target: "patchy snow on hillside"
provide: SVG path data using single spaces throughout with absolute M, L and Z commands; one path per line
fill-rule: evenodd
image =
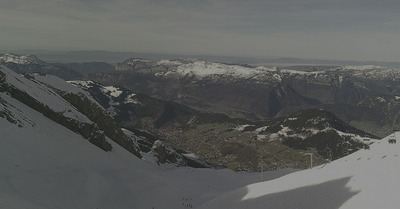
M 351 66 L 345 66 L 341 68 L 344 70 L 356 70 L 361 71 L 370 70 L 374 70 L 389 69 L 387 68 L 382 66 L 372 65 L 355 65 Z
M 110 95 L 111 96 L 115 98 L 120 96 L 122 92 L 118 87 L 110 86 L 104 86 L 102 89 L 103 92 Z
M 269 137 L 269 141 L 282 140 L 282 137 L 287 137 L 289 136 L 289 132 L 291 132 L 291 129 L 289 127 L 283 126 L 281 124 L 282 129 L 275 133 L 272 133 Z
M 254 125 L 250 125 L 246 124 L 247 125 L 239 125 L 239 126 L 235 128 L 235 130 L 240 131 L 244 131 L 246 127 L 250 127 Z
M 371 140 L 371 138 L 367 137 L 363 137 L 359 135 L 353 134 L 342 132 L 338 130 L 334 129 L 330 129 L 333 130 L 334 130 L 339 134 L 337 135 L 344 136 L 348 136 L 352 138 L 352 140 L 354 140 L 365 143 L 369 143 Z
M 380 97 L 376 97 L 375 100 L 381 103 L 385 103 L 386 101 L 384 98 Z
M 133 93 L 129 95 L 125 98 L 124 103 L 126 104 L 130 104 L 128 103 L 133 104 L 139 104 L 139 101 L 134 98 L 134 97 L 137 95 Z
M 310 75 L 316 75 L 323 74 L 323 71 L 310 71 L 312 72 L 304 71 L 297 70 L 287 69 L 283 69 L 282 68 L 281 73 L 290 74 L 295 74 Z
M 72 81 L 65 81 L 68 83 L 72 84 L 76 86 L 80 86 L 85 88 L 89 88 L 93 86 L 94 82 L 92 81 L 83 81 L 76 80 Z

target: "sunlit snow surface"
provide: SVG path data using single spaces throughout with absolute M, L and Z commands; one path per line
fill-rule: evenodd
M 352 208 L 398 208 L 400 204 L 400 200 L 399 196 L 400 192 L 400 144 L 389 144 L 388 139 L 394 138 L 394 134 L 371 145 L 370 149 L 361 150 L 348 156 L 325 165 L 287 175 L 277 179 L 260 183 L 252 184 L 224 195 L 200 207 L 209 209 L 218 208 L 272 208 L 276 209 L 291 208 L 317 209 Z M 397 143 L 400 138 L 399 131 L 396 135 Z

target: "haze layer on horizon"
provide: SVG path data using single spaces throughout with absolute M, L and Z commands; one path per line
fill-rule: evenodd
M 291 57 L 313 59 L 375 61 L 397 61 L 400 47 L 398 36 L 400 29 L 400 1 L 344 0 L 285 0 L 251 0 L 247 1 L 231 0 L 210 1 L 206 0 L 111 0 L 0 0 L 0 26 L 3 30 L 0 34 L 0 50 L 40 49 L 47 50 L 97 50 L 150 53 L 252 57 L 259 58 L 268 58 Z

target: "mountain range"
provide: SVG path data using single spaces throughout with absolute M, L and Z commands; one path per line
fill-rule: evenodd
M 331 113 L 318 109 L 312 109 L 298 112 L 287 117 L 277 118 L 271 121 L 261 121 L 255 122 L 247 120 L 229 117 L 219 113 L 208 113 L 195 110 L 180 104 L 165 101 L 134 93 L 122 87 L 104 86 L 92 81 L 70 81 L 68 82 L 87 91 L 121 126 L 138 134 L 145 132 L 162 139 L 183 154 L 193 156 L 209 164 L 227 167 L 236 170 L 243 170 L 252 171 L 257 170 L 260 163 L 266 164 L 269 170 L 275 170 L 281 168 L 303 168 L 309 165 L 303 153 L 310 147 L 315 148 L 317 153 L 321 158 L 318 163 L 342 157 L 363 147 L 364 141 L 376 137 L 349 126 Z
M 211 97 L 222 99 L 214 100 L 204 100 L 208 103 L 222 108 L 220 113 L 214 113 L 208 108 L 199 108 L 200 105 L 185 106 L 180 98 L 176 101 L 166 101 L 150 97 L 142 93 L 138 94 L 121 86 L 107 86 L 91 81 L 69 81 L 87 94 L 106 111 L 107 115 L 100 117 L 98 112 L 103 112 L 91 106 L 89 100 L 76 95 L 63 93 L 63 97 L 84 114 L 99 121 L 100 127 L 119 138 L 127 138 L 119 131 L 112 131 L 120 127 L 145 139 L 136 141 L 136 153 L 148 153 L 160 142 L 175 149 L 169 158 L 163 154 L 157 153 L 164 159 L 157 159 L 160 163 L 181 161 L 177 164 L 196 166 L 223 166 L 236 170 L 256 171 L 261 162 L 271 170 L 282 168 L 305 168 L 308 164 L 304 153 L 310 148 L 315 149 L 320 158 L 319 163 L 342 157 L 363 147 L 364 141 L 376 136 L 350 127 L 334 115 L 316 107 L 321 101 L 301 95 L 292 88 L 275 88 L 282 83 L 283 70 L 287 73 L 308 74 L 309 72 L 260 67 L 252 68 L 245 66 L 228 65 L 219 63 L 210 63 L 194 59 L 167 60 L 157 61 L 133 59 L 117 66 L 117 71 L 104 72 L 102 68 L 97 73 L 85 74 L 85 76 L 109 75 L 108 82 L 117 82 L 124 86 L 124 82 L 113 80 L 112 76 L 119 75 L 119 78 L 134 76 L 137 80 L 132 80 L 132 84 L 152 83 L 152 75 L 159 80 L 155 82 L 152 91 L 160 92 L 166 90 L 172 93 L 176 90 L 184 92 L 187 86 L 193 86 L 189 96 L 180 97 L 192 97 L 207 86 L 220 86 L 214 90 L 209 89 L 203 92 L 207 99 Z M 236 92 L 227 96 L 232 99 L 231 104 L 242 106 L 234 108 L 243 112 L 243 104 L 253 108 L 257 114 L 257 105 L 250 105 L 248 99 L 238 98 L 250 89 L 256 89 L 261 86 L 267 89 L 273 88 L 268 100 L 273 109 L 275 100 L 280 100 L 279 108 L 283 104 L 294 109 L 287 114 L 275 115 L 272 121 L 248 120 L 256 118 L 249 112 L 241 118 L 235 117 L 225 111 L 233 108 L 224 106 L 231 100 L 223 98 L 228 90 Z M 35 58 L 22 62 L 27 57 L 19 57 L 15 55 L 7 55 L 3 62 L 11 67 L 19 65 L 18 69 L 29 69 L 28 65 L 43 66 L 44 70 L 37 74 L 29 74 L 31 71 L 23 72 L 26 78 L 35 80 L 43 78 L 49 64 Z M 126 63 L 130 63 L 143 71 L 122 68 Z M 245 96 L 254 100 L 260 99 L 256 94 L 249 94 Z M 104 66 L 97 63 L 88 63 L 85 65 Z M 266 114 L 272 110 L 265 111 L 263 107 L 259 109 Z M 111 131 L 107 124 L 114 124 Z M 138 73 L 147 77 L 135 77 Z M 303 111 L 301 107 L 314 109 Z M 158 89 L 160 85 L 164 85 L 163 89 Z M 260 94 L 266 93 L 259 89 Z M 154 74 L 148 74 L 149 70 Z M 284 107 L 280 112 L 284 112 Z
M 399 128 L 398 114 L 397 110 L 400 104 L 399 89 L 400 70 L 378 66 L 356 66 L 307 68 L 307 67 L 291 69 L 285 68 L 256 66 L 257 67 L 217 63 L 193 59 L 161 60 L 148 60 L 132 58 L 117 65 L 115 71 L 108 73 L 98 73 L 86 75 L 83 79 L 92 80 L 107 85 L 119 85 L 138 93 L 146 94 L 153 97 L 186 105 L 198 110 L 225 114 L 231 117 L 253 120 L 271 119 L 282 116 L 286 116 L 297 111 L 312 108 L 321 108 L 333 113 L 346 122 L 360 129 L 382 137 Z M 391 99 L 387 100 L 381 99 L 386 97 Z M 375 120 L 378 114 L 380 119 Z
M 20 65 L 30 65 L 27 57 L 16 57 L 22 59 L 15 63 L 16 58 L 3 60 L 0 68 L 0 158 L 4 161 L 0 166 L 0 208 L 256 208 L 268 206 L 275 208 L 395 208 L 400 204 L 397 195 L 400 187 L 397 179 L 400 173 L 398 166 L 400 149 L 398 143 L 400 135 L 396 132 L 380 140 L 372 139 L 377 137 L 353 127 L 332 113 L 320 108 L 310 108 L 278 114 L 269 120 L 251 120 L 245 117 L 236 118 L 220 113 L 209 112 L 172 101 L 167 101 L 134 91 L 120 85 L 110 85 L 88 80 L 65 80 L 45 73 L 46 66 L 56 66 L 49 63 L 39 63 L 34 71 L 20 72 Z M 394 86 L 390 86 L 386 95 L 368 97 L 357 102 L 357 106 L 367 109 L 376 108 L 375 117 L 390 121 L 396 121 L 396 103 L 398 99 Z M 250 80 L 248 72 L 219 73 L 219 79 L 226 80 L 225 75 Z M 257 68 L 265 73 L 280 69 Z M 379 110 L 385 111 L 390 117 L 379 115 Z M 232 171 L 252 171 L 262 169 L 261 173 Z M 300 94 L 303 102 L 310 98 Z M 214 169 L 221 166 L 231 169 Z M 175 78 L 180 76 L 164 74 Z M 188 60 L 188 64 L 198 61 Z M 93 74 L 83 74 L 82 78 Z M 393 83 L 397 79 L 393 73 Z M 312 169 L 304 169 L 311 164 Z M 302 168 L 301 172 L 292 168 Z M 369 77 L 368 73 L 361 77 Z

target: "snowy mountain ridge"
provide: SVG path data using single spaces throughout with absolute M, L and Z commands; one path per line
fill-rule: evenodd
M 121 63 L 115 68 L 118 70 L 138 69 L 147 70 L 152 70 L 149 72 L 155 72 L 155 75 L 160 76 L 176 75 L 181 76 L 195 76 L 199 78 L 214 76 L 222 76 L 240 79 L 252 79 L 261 81 L 273 78 L 280 80 L 280 76 L 287 76 L 291 74 L 305 75 L 330 74 L 342 74 L 356 76 L 369 76 L 376 79 L 380 77 L 386 78 L 395 74 L 396 78 L 393 79 L 398 79 L 400 75 L 400 70 L 376 65 L 363 65 L 336 67 L 332 68 L 328 67 L 322 70 L 308 71 L 288 69 L 284 68 L 261 66 L 253 67 L 204 61 L 205 60 L 191 59 L 159 60 L 151 60 L 132 58 Z
M 160 61 L 152 60 L 147 60 L 132 58 L 122 63 L 117 65 L 116 70 L 127 70 L 131 68 L 129 66 L 145 71 L 153 72 L 157 76 L 194 76 L 200 79 L 215 76 L 228 77 L 232 77 L 244 79 L 265 80 L 266 72 L 272 73 L 272 77 L 268 77 L 269 79 L 273 78 L 279 80 L 278 68 L 274 67 L 267 67 L 263 66 L 257 67 L 252 68 L 238 65 L 233 65 L 206 61 L 202 60 L 194 59 L 158 60 Z
M 21 56 L 7 53 L 0 56 L 0 62 L 3 62 L 12 63 L 25 65 L 32 64 L 36 64 L 43 63 L 42 61 L 37 58 L 37 57 L 33 55 Z
M 196 208 L 212 209 L 216 208 L 298 208 L 303 209 L 398 208 L 400 188 L 399 147 L 400 132 L 397 132 L 381 140 L 370 140 L 373 144 L 348 156 L 317 167 L 293 173 L 291 169 L 272 172 L 257 173 L 235 172 L 228 170 L 220 170 L 167 167 L 156 167 L 140 159 L 129 151 L 129 147 L 135 147 L 135 144 L 125 144 L 118 141 L 109 133 L 118 133 L 118 129 L 109 129 L 113 126 L 103 109 L 86 96 L 85 92 L 53 76 L 37 74 L 23 76 L 13 72 L 5 66 L 0 66 L 0 160 L 0 208 L 64 209 L 109 208 L 169 208 L 173 209 Z M 112 149 L 106 152 L 90 143 L 86 135 L 94 135 L 110 144 Z M 106 93 L 114 99 L 125 96 L 118 93 L 118 87 L 103 89 L 102 93 Z M 174 152 L 159 141 L 150 149 L 163 151 L 158 153 Z M 85 124 L 94 124 L 88 133 L 74 131 L 74 120 L 78 122 L 78 129 L 85 129 Z M 127 138 L 136 138 L 135 134 L 122 129 Z M 389 99 L 384 97 L 374 97 L 378 104 Z M 298 122 L 299 117 L 291 116 L 286 122 Z M 264 182 L 254 184 L 261 177 Z M 244 130 L 249 127 L 240 127 Z
M 143 60 L 134 58 L 118 64 L 114 73 L 97 74 L 88 76 L 92 80 L 109 85 L 119 85 L 139 93 L 146 94 L 156 98 L 179 103 L 199 110 L 224 114 L 234 118 L 241 118 L 253 120 L 265 119 L 269 120 L 278 117 L 286 116 L 296 111 L 312 108 L 321 108 L 332 112 L 341 119 L 363 130 L 382 137 L 386 136 L 394 129 L 399 129 L 400 123 L 396 120 L 398 113 L 391 110 L 396 109 L 389 105 L 378 110 L 372 106 L 359 106 L 369 99 L 387 95 L 400 97 L 400 69 L 371 65 L 339 66 L 294 66 L 278 67 L 239 65 L 228 64 L 191 59 L 163 60 Z M 378 116 L 381 109 L 386 113 L 385 118 L 373 119 Z M 383 120 L 383 123 L 377 122 Z

